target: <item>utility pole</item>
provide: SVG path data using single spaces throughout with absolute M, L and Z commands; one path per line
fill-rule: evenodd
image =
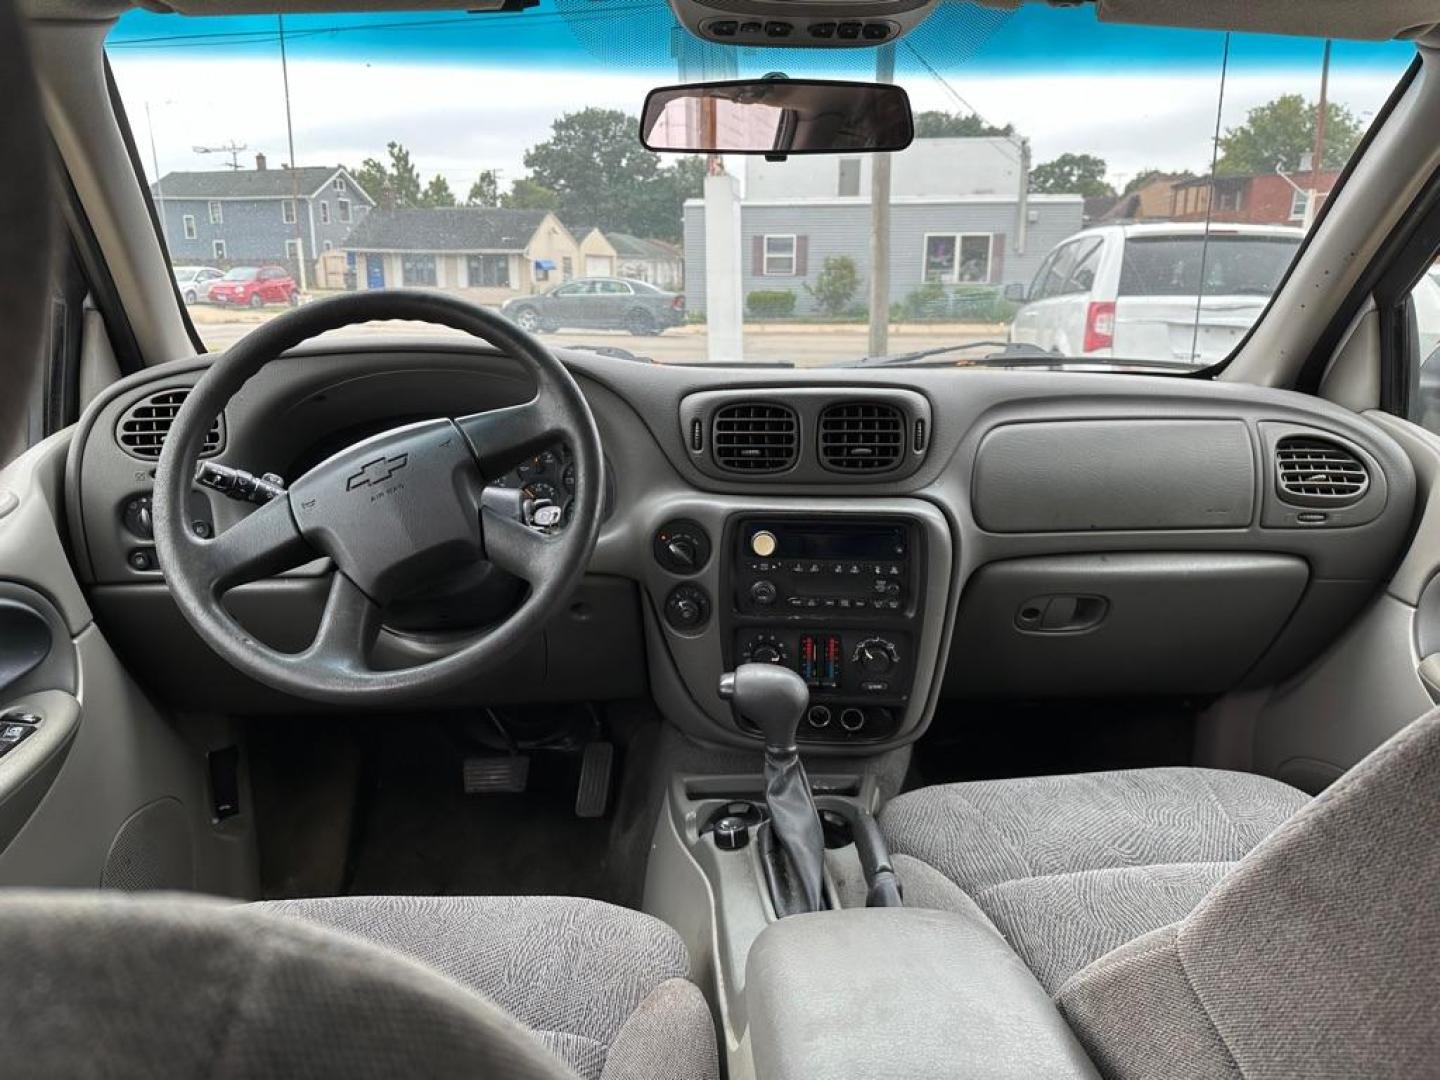
M 1310 181 L 1303 224 L 1307 232 L 1313 221 L 1317 210 L 1318 192 L 1322 170 L 1325 141 L 1326 116 L 1328 109 L 1328 80 L 1332 43 L 1330 39 L 1326 39 L 1323 46 L 1321 84 L 1315 124 L 1315 138 L 1312 154 Z
M 1016 254 L 1022 255 L 1026 253 L 1028 228 L 1028 203 L 1030 182 L 1029 177 L 1031 169 L 1031 151 L 1029 139 L 1025 137 L 1018 137 L 1017 142 L 1020 158 L 1017 204 L 1017 218 L 1015 231 L 1014 250 Z
M 288 66 L 283 19 L 283 14 L 277 14 L 277 19 L 284 94 L 290 171 L 292 191 L 292 201 L 297 253 L 298 285 L 302 294 L 307 291 L 305 250 L 299 212 L 299 181 L 296 167 L 288 74 Z
M 152 160 L 152 167 L 155 174 L 156 202 L 161 226 L 162 238 L 168 251 L 169 247 L 168 228 L 166 217 L 162 177 L 160 172 L 150 103 L 147 99 L 145 103 L 145 110 Z
M 891 154 L 887 152 L 872 155 L 869 302 L 869 327 L 867 356 L 881 356 L 889 354 L 888 337 L 890 313 Z M 876 82 L 893 83 L 895 48 L 893 42 L 878 47 L 876 55 Z

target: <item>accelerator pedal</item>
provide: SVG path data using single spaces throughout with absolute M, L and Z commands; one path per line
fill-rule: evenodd
M 500 756 L 466 757 L 463 763 L 463 779 L 465 795 L 496 794 L 516 794 L 525 792 L 528 781 L 530 761 L 528 756 L 517 754 Z
M 615 752 L 613 743 L 598 740 L 587 743 L 583 754 L 581 770 L 575 805 L 575 815 L 580 818 L 598 818 L 604 816 L 609 804 Z

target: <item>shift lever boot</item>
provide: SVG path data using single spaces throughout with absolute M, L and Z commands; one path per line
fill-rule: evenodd
M 796 743 L 796 733 L 809 705 L 808 685 L 795 672 L 775 664 L 746 663 L 721 678 L 720 696 L 731 699 L 737 712 L 761 730 L 765 740 L 764 767 L 765 791 L 771 829 L 783 855 L 789 860 L 809 911 L 822 910 L 824 839 L 822 827 Z

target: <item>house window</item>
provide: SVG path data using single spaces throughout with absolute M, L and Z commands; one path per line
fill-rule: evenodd
M 1242 209 L 1241 202 L 1241 188 L 1219 190 L 1217 206 L 1220 211 L 1238 211 Z
M 320 220 L 321 224 L 329 224 L 331 219 L 330 216 L 330 206 L 328 201 L 324 200 L 319 202 Z
M 570 257 L 562 257 L 562 280 L 570 280 L 573 276 L 573 259 Z
M 1292 199 L 1289 216 L 1291 220 L 1300 220 L 1304 218 L 1308 207 L 1308 192 L 1302 189 L 1296 188 L 1292 190 Z
M 841 197 L 858 196 L 860 192 L 860 172 L 861 164 L 858 158 L 844 159 L 839 161 L 838 184 L 837 194 Z
M 212 244 L 212 255 L 217 260 L 223 260 L 227 258 L 225 241 L 221 240 L 214 240 Z
M 338 218 L 340 222 L 345 223 L 351 222 L 351 205 L 350 200 L 342 198 L 337 200 L 337 204 Z
M 322 251 L 328 252 L 333 250 L 333 243 L 329 240 L 324 240 L 322 243 Z
M 924 239 L 923 280 L 930 283 L 985 283 L 990 281 L 992 234 L 927 234 Z
M 333 182 L 333 189 L 338 193 L 347 193 L 347 186 L 346 181 L 342 178 L 337 176 Z
M 296 203 L 292 200 L 282 200 L 282 221 L 286 224 L 294 224 L 296 221 Z
M 433 255 L 416 255 L 402 256 L 402 281 L 405 286 L 435 286 L 437 282 L 436 261 Z
M 208 216 L 210 224 L 223 224 L 223 206 L 221 202 L 217 200 L 212 200 L 208 202 Z
M 510 288 L 509 259 L 507 255 L 470 255 L 467 261 L 467 270 L 469 285 L 475 287 Z
M 194 216 L 186 214 L 182 218 L 183 234 L 185 239 L 190 240 L 196 239 L 197 235 L 196 220 Z
M 766 235 L 763 239 L 763 258 L 762 273 L 766 276 L 793 276 L 796 272 L 796 237 L 793 233 L 784 235 Z
M 302 258 L 302 254 L 300 240 L 291 238 L 285 241 L 284 249 L 286 258 L 293 260 L 298 261 Z

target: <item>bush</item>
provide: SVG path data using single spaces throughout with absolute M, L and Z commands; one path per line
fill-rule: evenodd
M 748 314 L 757 318 L 784 318 L 794 315 L 796 303 L 796 293 L 791 290 L 758 290 L 747 293 L 746 306 Z
M 847 256 L 826 258 L 814 286 L 806 285 L 806 290 L 824 313 L 834 316 L 842 315 L 851 304 L 860 283 L 857 267 L 853 259 Z
M 942 284 L 932 282 L 923 284 L 906 295 L 901 304 L 901 318 L 906 321 L 938 321 L 946 319 L 949 314 L 949 299 Z

